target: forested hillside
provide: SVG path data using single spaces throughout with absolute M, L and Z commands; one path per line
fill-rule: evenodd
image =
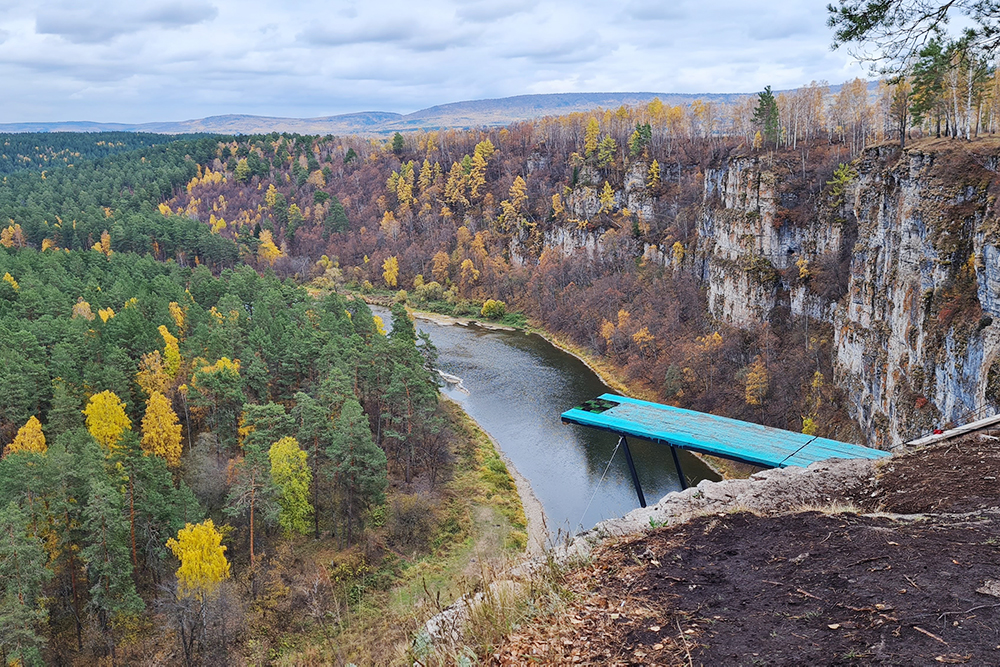
M 295 535 L 332 536 L 342 549 L 359 541 L 371 507 L 381 507 L 390 477 L 408 483 L 417 476 L 432 485 L 449 471 L 451 437 L 437 406 L 436 389 L 429 371 L 434 351 L 418 341 L 405 311 L 398 308 L 388 337 L 363 302 L 330 295 L 318 301 L 299 287 L 244 267 L 215 276 L 204 266 L 186 268 L 125 252 L 2 249 L 0 323 L 4 345 L 1 412 L 5 456 L 0 464 L 2 626 L 0 641 L 6 660 L 35 665 L 41 657 L 89 661 L 100 656 L 136 656 L 137 643 L 163 632 L 176 633 L 185 660 L 215 662 L 243 641 L 240 633 L 251 613 L 239 605 L 251 605 L 273 586 L 275 548 Z M 210 597 L 231 575 L 250 583 L 252 589 L 230 588 Z M 169 623 L 158 631 L 148 624 L 155 614 Z
M 176 141 L 178 137 L 169 135 L 128 132 L 77 133 L 73 132 L 33 134 L 0 134 L 0 175 L 26 170 L 39 171 L 71 166 L 139 148 Z M 187 139 L 195 138 L 188 134 Z
M 0 202 L 0 461 L 0 650 L 7 663 L 127 661 L 150 657 L 189 664 L 287 659 L 318 664 L 365 655 L 371 661 L 399 660 L 417 621 L 391 613 L 387 590 L 400 583 L 424 588 L 392 599 L 438 604 L 420 558 L 466 554 L 447 567 L 469 568 L 476 521 L 507 527 L 498 544 L 524 547 L 523 520 L 502 462 L 437 401 L 432 347 L 417 337 L 406 307 L 532 324 L 608 364 L 630 389 L 659 400 L 806 432 L 861 439 L 835 376 L 837 346 L 855 345 L 852 362 L 867 369 L 863 289 L 851 251 L 883 242 L 865 230 L 899 152 L 887 143 L 863 153 L 866 146 L 901 138 L 892 111 L 899 87 L 872 98 L 860 80 L 829 96 L 818 84 L 777 97 L 768 91 L 737 104 L 647 105 L 543 119 L 490 130 L 429 132 L 376 141 L 355 137 L 280 135 L 193 138 L 153 143 L 148 137 L 3 135 L 8 157 Z M 981 330 L 990 331 L 973 278 L 983 272 L 959 228 L 928 238 L 942 254 L 939 284 L 925 298 L 929 360 L 959 332 L 972 356 Z M 396 302 L 389 335 L 361 300 L 344 295 L 361 292 Z M 926 177 L 917 172 L 938 158 L 911 152 L 913 188 L 956 171 L 946 160 Z M 975 192 L 990 192 L 989 161 L 964 173 Z M 972 126 L 956 107 L 937 106 L 949 129 Z M 851 290 L 851 322 L 834 324 L 835 305 Z M 377 622 L 392 651 L 376 656 L 370 637 Z M 882 391 L 886 380 L 860 372 L 863 391 Z M 930 403 L 915 383 L 907 396 L 919 411 Z M 869 277 L 876 290 L 896 290 L 881 274 Z M 990 211 L 973 207 L 960 215 L 986 220 Z

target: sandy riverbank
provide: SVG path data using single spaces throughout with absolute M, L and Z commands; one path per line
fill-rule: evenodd
M 481 430 L 489 439 L 514 481 L 526 519 L 527 545 L 526 551 L 529 556 L 541 556 L 550 545 L 550 538 L 543 506 L 535 494 L 529 482 L 517 469 L 493 437 L 476 420 L 463 410 L 464 415 Z M 442 394 L 442 398 L 451 402 L 461 410 L 461 404 Z

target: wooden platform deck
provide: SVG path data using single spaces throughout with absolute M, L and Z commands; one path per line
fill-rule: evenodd
M 834 458 L 858 458 L 875 459 L 890 456 L 889 452 L 738 420 L 610 394 L 605 394 L 561 414 L 563 421 L 608 431 L 624 436 L 633 436 L 683 449 L 742 462 L 766 468 L 781 468 L 789 466 L 807 466 L 814 462 Z

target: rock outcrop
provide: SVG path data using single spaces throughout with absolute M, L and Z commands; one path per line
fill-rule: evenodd
M 1000 407 L 1000 227 L 994 205 L 999 158 L 988 154 L 988 145 L 928 140 L 901 151 L 890 145 L 872 147 L 834 177 L 799 176 L 796 165 L 763 155 L 731 157 L 705 172 L 702 210 L 695 241 L 689 244 L 682 267 L 693 272 L 705 289 L 709 311 L 715 318 L 748 329 L 778 317 L 813 321 L 832 328 L 835 382 L 846 391 L 848 410 L 872 446 L 890 448 L 951 423 L 964 423 Z M 544 244 L 568 254 L 583 251 L 592 257 L 603 252 L 602 230 L 547 229 Z M 641 163 L 633 169 L 615 201 L 651 215 L 653 206 L 641 187 Z M 666 266 L 672 261 L 670 250 L 647 242 L 639 248 L 645 260 Z M 581 215 L 593 208 L 591 189 L 583 188 L 575 207 Z

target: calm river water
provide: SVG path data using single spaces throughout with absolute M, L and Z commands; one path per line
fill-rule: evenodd
M 529 483 L 544 508 L 550 534 L 578 532 L 606 519 L 620 516 L 639 506 L 623 451 L 617 452 L 604 480 L 600 481 L 617 442 L 616 435 L 560 422 L 560 413 L 610 390 L 583 362 L 555 347 L 538 335 L 519 332 L 490 330 L 474 325 L 444 325 L 418 318 L 417 329 L 428 334 L 439 352 L 438 369 L 461 378 L 468 394 L 447 385 L 441 391 L 454 400 L 491 435 Z M 667 493 L 680 489 L 668 447 L 630 438 L 629 443 L 647 503 L 651 505 Z M 719 477 L 695 457 L 680 451 L 683 469 L 690 483 Z M 389 324 L 391 317 L 384 308 L 371 308 Z

